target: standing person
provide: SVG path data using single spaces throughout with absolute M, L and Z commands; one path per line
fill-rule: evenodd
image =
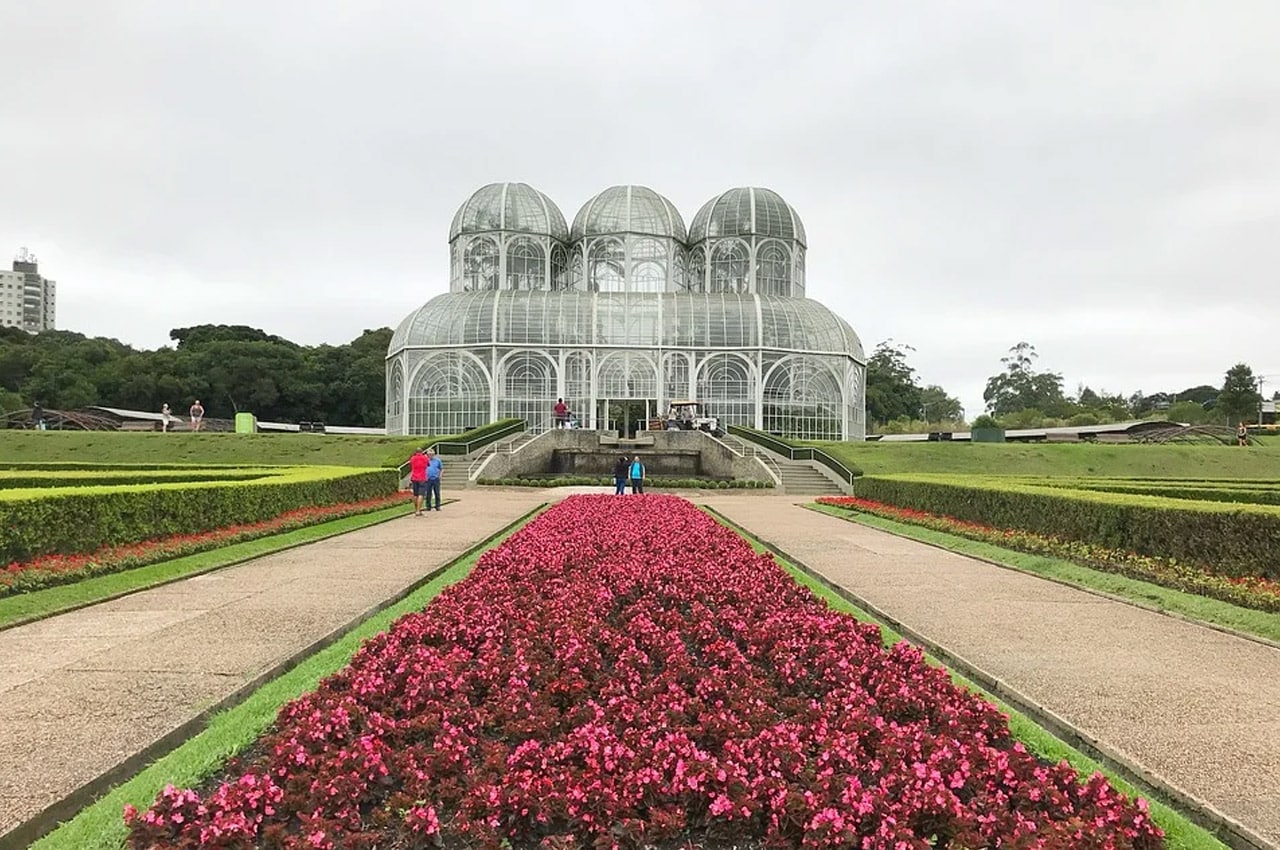
M 636 455 L 630 466 L 630 481 L 632 494 L 643 494 L 643 483 L 645 476 L 645 468 L 641 460 L 640 456 Z
M 36 401 L 31 411 L 30 418 L 33 429 L 42 431 L 45 430 L 44 415 L 43 407 L 39 401 Z
M 558 429 L 566 427 L 568 416 L 568 408 L 563 399 L 561 397 L 553 407 L 553 411 L 554 427 Z
M 199 399 L 197 399 L 191 407 L 189 411 L 193 431 L 198 433 L 201 429 L 202 422 L 205 411 Z
M 415 508 L 415 516 L 421 516 L 423 511 L 423 499 L 427 492 L 427 473 L 429 462 L 427 457 L 419 447 L 409 459 L 410 473 L 410 484 L 413 496 Z
M 167 432 L 169 426 L 172 418 L 169 405 L 166 402 L 162 404 L 161 414 L 162 420 L 162 432 Z
M 1247 446 L 1248 440 L 1248 430 L 1245 424 L 1242 421 L 1238 423 L 1237 433 L 1238 446 Z
M 615 488 L 615 495 L 624 495 L 628 476 L 630 463 L 628 459 L 625 455 L 620 455 L 614 464 L 613 473 Z
M 428 462 L 427 473 L 426 510 L 431 510 L 431 498 L 433 493 L 435 500 L 435 511 L 439 511 L 441 507 L 440 480 L 442 469 L 442 463 L 439 457 L 428 450 L 427 455 Z

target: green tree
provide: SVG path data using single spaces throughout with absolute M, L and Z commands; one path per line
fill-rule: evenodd
M 883 424 L 901 418 L 912 419 L 921 415 L 921 391 L 915 376 L 915 370 L 906 363 L 907 352 L 915 350 L 909 345 L 897 345 L 890 338 L 877 345 L 867 363 L 866 396 L 867 416 L 870 422 Z
M 984 392 L 984 399 L 990 412 L 998 417 L 1030 409 L 1040 410 L 1043 415 L 1061 415 L 1071 411 L 1063 393 L 1063 379 L 1061 374 L 1049 372 L 1038 372 L 1033 368 L 1038 355 L 1033 346 L 1026 342 L 1020 342 L 1009 350 L 1009 354 L 1000 361 L 1005 367 L 1003 372 L 988 379 Z
M 1258 382 L 1249 366 L 1243 363 L 1239 363 L 1227 370 L 1223 386 L 1217 397 L 1216 410 L 1220 420 L 1224 416 L 1229 424 L 1239 421 L 1256 421 L 1262 398 L 1258 390 Z
M 963 420 L 963 408 L 959 400 L 948 395 L 943 388 L 937 385 L 929 385 L 920 391 L 922 411 L 926 422 L 959 422 Z

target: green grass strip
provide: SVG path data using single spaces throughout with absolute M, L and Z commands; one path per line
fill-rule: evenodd
M 244 702 L 212 717 L 205 730 L 115 788 L 48 835 L 31 845 L 30 850 L 122 850 L 128 833 L 121 816 L 126 803 L 144 810 L 165 786 L 193 787 L 219 772 L 228 760 L 249 747 L 271 726 L 283 704 L 315 689 L 321 680 L 346 666 L 363 641 L 385 630 L 400 616 L 422 609 L 445 588 L 465 578 L 485 551 L 498 545 L 533 518 L 541 509 L 526 515 L 489 542 L 454 561 L 442 573 L 395 604 L 359 624 L 334 643 L 254 692 Z
M 814 504 L 809 508 L 835 517 L 994 563 L 1006 567 L 1080 588 L 1099 592 L 1142 607 L 1280 643 L 1280 615 L 1238 606 L 1230 603 L 1087 567 L 1065 560 L 1023 553 L 935 530 L 826 505 Z
M 81 581 L 25 593 L 14 594 L 0 598 L 0 629 L 6 628 L 214 570 L 238 564 L 247 560 L 352 531 L 408 514 L 413 506 L 407 502 L 399 505 L 329 521 L 283 533 L 260 538 L 158 563 L 85 579 Z
M 1154 799 L 1103 765 L 1070 746 L 1019 711 L 948 667 L 948 672 L 953 682 L 994 705 L 1007 716 L 1011 734 L 1039 758 L 1052 763 L 1065 760 L 1083 777 L 1102 772 L 1114 787 L 1132 798 L 1141 796 L 1147 799 L 1151 817 L 1166 834 L 1166 850 L 1227 850 L 1228 846 L 1170 806 Z M 776 562 L 797 582 L 808 589 L 833 610 L 850 615 L 861 622 L 879 626 L 885 646 L 890 646 L 904 640 L 903 636 L 835 592 L 808 573 L 776 554 L 772 553 Z M 741 536 L 758 552 L 765 553 L 772 551 L 748 531 L 718 514 L 710 512 L 715 519 Z M 946 667 L 926 652 L 926 660 L 934 666 Z

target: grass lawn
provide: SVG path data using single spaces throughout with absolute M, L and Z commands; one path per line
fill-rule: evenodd
M 222 547 L 205 552 L 30 592 L 0 597 L 0 629 L 9 627 L 166 583 L 240 563 L 247 560 L 362 528 L 408 514 L 413 506 L 407 502 L 383 509 L 346 517 L 283 533 Z
M 14 462 L 64 462 L 126 464 L 138 463 L 225 464 L 240 466 L 282 465 L 325 465 L 372 467 L 401 463 L 418 447 L 434 441 L 432 437 L 369 436 L 289 433 L 273 434 L 46 431 L 9 430 L 0 433 L 0 464 Z
M 1047 731 L 1024 714 L 954 671 L 949 672 L 954 682 L 993 704 L 1007 716 L 1011 734 L 1042 760 L 1054 763 L 1065 759 L 1083 778 L 1099 772 L 1107 776 L 1113 786 L 1130 797 L 1149 796 L 1098 762 L 1082 753 Z M 1227 845 L 1171 807 L 1157 800 L 1148 799 L 1152 819 L 1166 832 L 1166 850 L 1226 850 Z M 834 610 L 848 614 L 861 621 L 878 625 L 886 646 L 902 641 L 903 637 L 796 566 L 775 554 L 775 560 L 796 581 L 807 588 Z M 717 520 L 742 535 L 757 552 L 771 551 L 748 532 L 711 510 Z M 929 663 L 941 666 L 935 658 L 926 654 Z
M 541 511 L 540 507 L 453 562 L 445 570 L 402 600 L 365 621 L 327 647 L 253 693 L 244 702 L 213 717 L 205 730 L 111 791 L 50 834 L 31 845 L 31 850 L 122 850 L 127 832 L 121 815 L 126 802 L 144 810 L 167 784 L 191 788 L 221 770 L 226 761 L 254 743 L 274 721 L 281 705 L 315 689 L 320 680 L 346 666 L 363 641 L 387 629 L 400 616 L 423 609 L 441 590 L 465 577 L 485 550 L 498 545 Z
M 1264 445 L 1245 448 L 1230 446 L 1067 443 L 936 443 L 823 442 L 803 443 L 817 446 L 866 474 L 914 473 L 1059 476 L 1146 476 L 1166 478 L 1229 478 L 1280 479 L 1280 440 L 1273 440 Z

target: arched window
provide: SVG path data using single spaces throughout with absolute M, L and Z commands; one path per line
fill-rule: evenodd
M 671 284 L 668 288 L 669 291 L 685 291 L 687 287 L 688 263 L 688 259 L 685 250 L 677 244 L 674 247 L 674 269 Z
M 491 238 L 484 237 L 473 240 L 466 245 L 463 263 L 463 291 L 479 291 L 498 289 L 499 263 L 500 258 L 497 244 Z
M 522 237 L 513 241 L 508 248 L 506 273 L 507 277 L 507 288 L 514 290 L 542 290 L 545 285 L 545 271 L 543 247 L 528 237 Z
M 689 355 L 684 353 L 667 353 L 663 359 L 663 401 L 668 404 L 674 400 L 686 400 L 691 391 Z
M 500 380 L 502 391 L 499 401 L 499 418 L 520 418 L 526 420 L 530 431 L 543 431 L 550 427 L 552 410 L 556 400 L 556 377 L 554 368 L 547 358 L 537 354 L 524 352 L 512 355 L 503 363 Z
M 668 252 L 666 247 L 660 240 L 649 238 L 633 238 L 631 246 L 631 277 L 629 291 L 642 292 L 664 292 L 667 287 L 667 272 Z
M 458 291 L 463 288 L 463 240 L 457 239 L 450 245 L 450 256 L 451 260 L 450 273 L 450 282 L 451 290 Z
M 630 352 L 609 354 L 602 362 L 597 377 L 597 396 L 603 399 L 656 399 L 656 373 L 654 361 L 646 355 Z
M 408 434 L 448 435 L 462 433 L 489 422 L 491 390 L 488 377 L 484 369 L 476 359 L 460 352 L 442 352 L 431 355 L 419 371 L 408 400 Z
M 401 364 L 397 360 L 392 367 L 386 395 L 386 413 L 388 417 L 399 417 L 403 411 L 404 393 L 404 376 Z
M 718 418 L 722 427 L 727 424 L 754 425 L 755 399 L 755 382 L 752 368 L 741 358 L 728 354 L 717 354 L 707 358 L 698 371 L 697 386 L 697 397 L 706 404 L 709 414 Z
M 595 292 L 625 292 L 626 271 L 625 266 L 625 251 L 622 241 L 616 238 L 606 237 L 594 240 L 589 247 L 587 259 L 587 290 Z
M 786 248 L 775 242 L 766 242 L 758 248 L 756 268 L 756 291 L 761 294 L 787 296 L 791 295 L 791 259 Z
M 570 411 L 575 414 L 584 427 L 593 427 L 593 412 L 590 408 L 592 355 L 585 351 L 574 351 L 567 354 L 564 363 L 564 400 Z
M 795 269 L 793 281 L 793 289 L 791 294 L 795 297 L 803 297 L 805 292 L 805 252 L 803 248 L 797 247 L 795 254 Z
M 831 369 L 817 359 L 809 357 L 786 357 L 768 372 L 763 391 L 764 400 L 763 421 L 765 430 L 801 439 L 822 440 L 842 440 L 844 398 L 841 389 L 841 383 Z
M 738 240 L 726 239 L 716 243 L 710 256 L 710 293 L 743 293 L 748 291 L 749 252 L 746 244 Z
M 689 249 L 688 268 L 683 286 L 684 290 L 692 292 L 704 292 L 706 287 L 705 277 L 706 265 L 706 256 L 704 246 L 700 245 Z

